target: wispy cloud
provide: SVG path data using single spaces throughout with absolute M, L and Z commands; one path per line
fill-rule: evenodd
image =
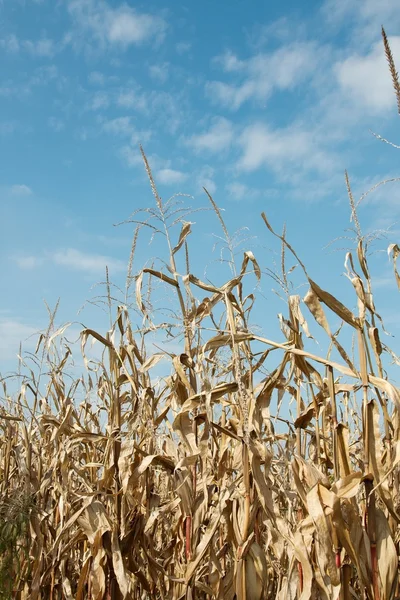
M 353 41 L 357 46 L 361 43 L 368 43 L 376 37 L 376 33 L 379 32 L 381 25 L 388 27 L 392 27 L 395 32 L 400 24 L 400 15 L 397 3 L 390 0 L 381 0 L 379 3 L 374 0 L 364 0 L 360 2 L 357 0 L 325 0 L 321 6 L 321 12 L 327 24 L 332 25 L 336 27 L 344 24 L 351 27 Z
M 169 70 L 170 66 L 168 62 L 164 62 L 160 64 L 155 64 L 150 66 L 149 71 L 150 77 L 155 81 L 162 84 L 168 80 L 169 76 Z
M 292 165 L 295 164 L 298 170 L 312 170 L 324 173 L 334 167 L 334 156 L 325 150 L 313 131 L 305 129 L 298 125 L 292 125 L 286 128 L 278 129 L 272 129 L 261 123 L 255 123 L 245 129 L 240 137 L 239 142 L 242 149 L 242 154 L 238 162 L 239 169 L 244 171 L 251 172 L 265 166 L 289 178 Z
M 185 140 L 185 144 L 197 151 L 219 152 L 227 148 L 231 145 L 233 139 L 234 129 L 232 123 L 225 118 L 220 117 L 213 120 L 213 125 L 206 131 L 196 135 L 193 135 Z
M 98 71 L 91 71 L 93 72 L 89 73 L 88 80 L 90 84 L 95 85 L 103 86 L 106 82 L 106 78 L 104 74 Z
M 237 181 L 235 181 L 226 185 L 226 189 L 228 193 L 233 199 L 238 201 L 254 199 L 259 198 L 261 194 L 260 190 L 252 188 L 247 185 Z
M 123 163 L 131 167 L 137 166 L 140 163 L 142 163 L 142 159 L 139 151 L 138 144 L 143 144 L 150 140 L 152 134 L 151 130 L 147 129 L 137 130 L 133 122 L 133 118 L 129 116 L 125 116 L 103 121 L 101 127 L 102 131 L 107 134 L 121 138 L 128 138 L 128 143 L 121 147 L 118 151 L 119 157 L 122 159 Z
M 143 12 L 139 12 L 126 4 L 122 4 L 118 7 L 114 7 L 103 0 L 69 0 L 68 9 L 74 23 L 74 29 L 70 34 L 71 41 L 76 45 L 82 44 L 83 38 L 87 41 L 89 35 L 99 47 L 104 49 L 108 46 L 115 46 L 124 49 L 132 45 L 138 45 L 148 42 L 160 41 L 164 38 L 167 27 L 167 23 L 161 16 Z
M 0 40 L 0 48 L 3 48 L 7 52 L 16 54 L 21 51 L 25 51 L 35 57 L 44 58 L 52 58 L 56 53 L 57 47 L 53 40 L 46 37 L 43 37 L 37 40 L 28 40 L 20 39 L 14 34 L 11 34 Z
M 35 88 L 47 85 L 54 81 L 59 82 L 63 81 L 61 79 L 57 67 L 54 65 L 46 65 L 34 69 L 31 75 L 27 77 L 25 73 L 24 77 L 17 79 L 10 79 L 3 81 L 0 85 L 0 96 L 11 98 L 14 97 L 19 100 L 23 99 L 32 94 Z
M 372 112 L 388 112 L 396 103 L 382 41 L 375 43 L 367 54 L 355 54 L 336 64 L 334 69 L 341 91 L 359 108 L 368 109 Z M 389 38 L 391 47 L 395 60 L 400 61 L 400 36 Z
M 141 113 L 145 116 L 151 118 L 153 125 L 156 123 L 171 134 L 176 132 L 183 120 L 185 101 L 185 96 L 184 92 L 178 93 L 173 93 L 162 90 L 144 90 L 135 85 L 119 90 L 116 99 L 116 105 L 125 109 L 131 109 Z
M 30 270 L 39 267 L 43 263 L 43 259 L 39 257 L 31 255 L 26 255 L 24 256 L 17 256 L 13 258 L 14 262 L 17 264 L 20 269 L 25 270 Z
M 269 53 L 259 53 L 245 60 L 240 59 L 235 55 L 228 51 L 224 54 L 215 58 L 214 62 L 221 67 L 225 73 L 235 75 L 236 80 L 233 84 L 220 81 L 209 81 L 206 85 L 206 92 L 210 99 L 232 110 L 238 110 L 246 101 L 253 100 L 259 103 L 266 102 L 275 90 L 291 90 L 312 76 L 318 66 L 318 59 L 321 53 L 321 48 L 318 52 L 315 42 L 296 42 Z
M 207 190 L 211 195 L 215 194 L 217 190 L 217 186 L 215 180 L 215 169 L 209 165 L 204 165 L 199 171 L 196 178 L 196 186 L 199 192 L 203 191 L 203 188 L 207 189 Z
M 54 56 L 56 52 L 57 47 L 53 40 L 46 38 L 42 38 L 35 41 L 29 40 L 25 40 L 22 44 L 25 49 L 31 54 L 36 57 L 46 57 L 50 58 Z
M 110 104 L 110 99 L 108 93 L 103 91 L 96 91 L 92 96 L 90 100 L 87 105 L 87 109 L 94 111 L 103 110 L 108 108 Z
M 135 130 L 132 121 L 132 117 L 128 116 L 124 116 L 109 120 L 104 121 L 102 125 L 103 131 L 116 135 L 125 137 L 126 136 L 130 137 Z
M 127 267 L 123 261 L 102 255 L 86 253 L 73 248 L 68 248 L 68 249 L 57 251 L 52 257 L 53 262 L 58 265 L 66 267 L 71 269 L 88 273 L 104 273 L 106 265 L 113 272 L 122 272 Z
M 183 42 L 179 42 L 175 45 L 175 49 L 178 54 L 181 55 L 188 53 L 191 49 L 192 45 L 190 42 L 181 41 Z
M 33 193 L 32 189 L 28 186 L 24 184 L 13 184 L 9 189 L 11 195 L 17 197 L 25 196 L 29 196 Z
M 393 274 L 387 274 L 389 275 L 385 275 L 375 276 L 373 279 L 373 287 L 376 288 L 390 288 L 393 290 L 397 289 L 397 285 L 396 280 Z
M 60 119 L 56 117 L 49 117 L 48 120 L 48 125 L 53 131 L 58 133 L 64 130 L 65 126 L 64 122 Z
M 129 167 L 136 167 L 140 164 L 144 164 L 142 158 L 140 154 L 139 148 L 128 145 L 124 145 L 120 150 L 120 156 L 123 162 Z
M 168 168 L 158 170 L 156 176 L 158 181 L 162 184 L 167 185 L 171 185 L 178 184 L 183 182 L 187 179 L 187 175 L 181 171 Z
M 35 269 L 44 265 L 53 263 L 55 265 L 90 274 L 97 274 L 104 273 L 106 265 L 113 273 L 124 271 L 126 267 L 124 262 L 109 256 L 99 254 L 87 253 L 74 248 L 67 248 L 58 250 L 52 253 L 46 252 L 41 255 L 18 254 L 12 257 L 12 259 L 20 269 L 25 270 Z
M 4 49 L 7 52 L 11 53 L 15 53 L 19 52 L 20 48 L 20 43 L 16 35 L 14 34 L 10 34 L 4 38 L 0 39 L 0 48 Z
M 37 341 L 38 330 L 34 327 L 14 318 L 0 317 L 0 360 L 11 360 L 15 359 L 19 351 L 20 343 L 26 349 L 34 349 Z
M 148 108 L 148 103 L 146 99 L 145 95 L 138 90 L 130 88 L 131 89 L 127 89 L 121 90 L 118 94 L 116 101 L 117 106 L 125 108 L 130 108 L 145 112 Z

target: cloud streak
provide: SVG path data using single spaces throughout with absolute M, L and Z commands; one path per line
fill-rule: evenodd
M 127 267 L 123 261 L 102 255 L 86 253 L 73 248 L 66 248 L 68 249 L 57 251 L 52 257 L 52 259 L 55 264 L 66 268 L 91 274 L 104 273 L 106 266 L 113 272 L 122 272 Z
M 366 109 L 373 113 L 389 112 L 396 104 L 395 96 L 382 43 L 382 41 L 375 43 L 367 54 L 354 54 L 343 61 L 336 63 L 334 70 L 341 91 L 359 108 Z M 394 58 L 397 64 L 400 60 L 400 36 L 388 38 Z
M 193 135 L 183 141 L 184 143 L 196 151 L 203 152 L 208 152 L 212 153 L 221 151 L 231 146 L 233 140 L 234 130 L 232 123 L 224 117 L 214 118 L 213 125 L 208 130 L 196 135 Z
M 159 42 L 164 39 L 167 28 L 167 22 L 160 16 L 138 11 L 125 4 L 115 8 L 103 0 L 69 0 L 68 9 L 74 24 L 74 28 L 70 34 L 70 40 L 74 43 L 82 42 L 84 37 L 90 36 L 92 41 L 97 43 L 100 48 L 114 47 L 125 49 L 132 45 L 141 45 L 148 42 Z
M 258 103 L 265 103 L 275 91 L 292 90 L 310 78 L 318 66 L 318 58 L 317 45 L 313 42 L 295 42 L 288 46 L 284 46 L 273 52 L 267 53 L 259 53 L 245 60 L 240 59 L 230 52 L 224 54 L 214 59 L 215 64 L 220 66 L 225 73 L 233 75 L 236 80 L 233 84 L 223 81 L 209 81 L 206 85 L 206 93 L 212 102 L 220 104 L 229 109 L 235 111 L 248 101 L 254 101 Z

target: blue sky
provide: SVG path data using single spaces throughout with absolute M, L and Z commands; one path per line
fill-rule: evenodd
M 77 320 L 90 327 L 107 328 L 102 312 L 89 305 L 77 316 L 81 306 L 100 291 L 91 285 L 103 280 L 106 263 L 113 280 L 123 285 L 133 228 L 129 225 L 114 228 L 137 208 L 152 206 L 153 200 L 137 146 L 142 142 L 163 199 L 177 192 L 190 195 L 189 204 L 195 208 L 207 206 L 204 185 L 223 209 L 230 232 L 247 226 L 251 237 L 240 249 L 252 248 L 262 268 L 272 268 L 279 247 L 268 233 L 259 216 L 264 210 L 278 231 L 286 221 L 288 237 L 320 285 L 354 303 L 350 285 L 343 276 L 344 253 L 323 250 L 327 243 L 351 227 L 343 170 L 348 170 L 356 199 L 378 181 L 398 177 L 398 150 L 375 139 L 370 130 L 399 144 L 399 120 L 380 35 L 381 24 L 386 29 L 397 64 L 400 69 L 400 13 L 394 0 L 337 0 L 277 3 L 230 1 L 124 3 L 114 0 L 0 0 L 0 48 L 2 69 L 0 83 L 0 172 L 2 281 L 0 307 L 0 372 L 12 368 L 20 339 L 31 349 L 30 335 L 47 325 L 44 299 L 52 306 L 61 297 L 58 323 Z M 375 246 L 378 251 L 399 240 L 399 183 L 389 183 L 364 199 L 359 210 L 364 231 L 392 227 L 387 239 Z M 213 254 L 214 234 L 220 235 L 218 221 L 209 213 L 197 213 L 189 219 L 196 222 L 191 242 L 194 274 L 203 279 L 206 264 L 213 265 L 219 251 Z M 376 294 L 391 333 L 399 333 L 396 287 L 387 255 L 383 252 L 370 257 L 376 277 Z M 272 325 L 263 323 L 264 330 L 276 332 L 277 301 L 267 280 L 262 284 Z M 137 270 L 160 249 L 142 238 L 133 269 Z M 345 240 L 335 247 L 351 246 Z

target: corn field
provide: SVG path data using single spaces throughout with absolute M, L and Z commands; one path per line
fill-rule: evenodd
M 81 350 L 86 369 L 83 376 L 71 377 L 72 350 L 65 328 L 54 329 L 55 312 L 30 361 L 20 358 L 19 392 L 10 394 L 4 377 L 0 421 L 0 598 L 37 600 L 184 599 L 194 600 L 337 599 L 394 600 L 399 597 L 400 491 L 400 392 L 390 377 L 400 360 L 384 342 L 383 322 L 375 306 L 368 257 L 368 239 L 362 235 L 348 175 L 346 181 L 356 239 L 355 250 L 346 254 L 345 267 L 354 291 L 354 311 L 314 281 L 284 233 L 278 234 L 262 213 L 266 234 L 278 239 L 281 250 L 281 271 L 274 274 L 286 303 L 279 340 L 266 339 L 249 325 L 256 299 L 255 284 L 265 277 L 260 258 L 247 249 L 238 262 L 220 209 L 208 193 L 209 204 L 223 233 L 229 254 L 227 279 L 220 287 L 200 279 L 191 272 L 189 242 L 192 224 L 186 220 L 188 212 L 173 201 L 162 202 L 146 157 L 141 150 L 156 206 L 131 217 L 135 230 L 128 270 L 126 299 L 133 290 L 134 306 L 114 303 L 108 276 L 106 303 L 113 318 L 108 333 L 86 328 L 81 333 Z M 144 229 L 163 238 L 168 250 L 164 268 L 147 267 L 134 274 L 132 267 L 139 235 Z M 151 296 L 159 290 L 173 299 L 173 324 L 158 323 Z M 180 352 L 149 352 L 148 334 L 161 333 L 173 335 Z M 288 258 L 298 265 L 308 286 L 304 298 L 290 292 Z M 327 340 L 328 352 L 320 355 L 309 352 L 310 331 L 306 316 Z M 382 35 L 400 111 L 400 87 L 386 35 Z M 400 247 L 392 243 L 388 249 L 399 290 L 400 278 L 396 265 Z M 88 360 L 87 346 L 93 339 L 103 350 L 99 361 Z M 161 358 L 169 360 L 170 375 L 155 377 Z M 282 407 L 291 402 L 296 417 L 289 422 Z M 332 329 L 331 320 L 341 321 L 338 330 Z

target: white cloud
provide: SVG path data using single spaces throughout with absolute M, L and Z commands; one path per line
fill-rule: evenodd
M 373 287 L 374 289 L 379 288 L 388 288 L 397 289 L 397 286 L 395 277 L 393 274 L 389 273 L 390 274 L 373 277 Z
M 185 140 L 185 143 L 189 146 L 198 151 L 219 152 L 227 148 L 231 145 L 233 138 L 233 126 L 231 122 L 224 118 L 214 119 L 214 123 L 208 131 L 197 135 L 193 135 Z
M 115 42 L 124 45 L 139 44 L 154 36 L 164 36 L 166 25 L 164 20 L 156 16 L 148 14 L 140 14 L 127 7 L 113 12 L 109 16 L 110 20 L 108 30 L 108 36 L 111 42 Z
M 22 256 L 16 257 L 15 256 L 13 260 L 17 263 L 18 267 L 24 270 L 29 270 L 37 267 L 41 265 L 43 261 L 41 258 L 35 256 L 29 255 L 25 256 Z
M 358 0 L 326 0 L 322 5 L 322 13 L 327 23 L 336 26 L 339 24 L 351 25 L 353 41 L 360 42 L 375 39 L 380 35 L 380 29 L 383 24 L 385 28 L 393 27 L 394 32 L 400 24 L 400 15 L 397 3 L 392 0 L 364 0 L 361 2 Z
M 32 326 L 22 323 L 19 319 L 0 317 L 0 360 L 10 360 L 15 359 L 19 351 L 19 347 L 21 342 L 24 349 L 34 349 L 36 345 L 38 334 L 38 330 Z
M 116 135 L 121 136 L 129 136 L 133 134 L 134 128 L 132 124 L 132 118 L 128 116 L 120 117 L 110 120 L 104 122 L 102 126 L 103 131 Z
M 56 52 L 56 47 L 53 40 L 47 38 L 43 38 L 35 41 L 26 40 L 22 43 L 28 52 L 34 56 L 39 57 L 53 57 Z
M 233 84 L 219 81 L 206 82 L 206 92 L 212 101 L 217 102 L 233 110 L 240 108 L 246 101 L 253 100 L 263 104 L 275 90 L 291 90 L 311 77 L 318 66 L 318 59 L 321 54 L 321 49 L 317 49 L 316 44 L 312 42 L 296 42 L 283 47 L 271 53 L 259 53 L 247 60 L 240 60 L 230 52 L 215 58 L 214 62 L 221 65 L 225 72 L 234 74 L 239 81 Z
M 106 133 L 123 138 L 129 137 L 130 141 L 129 145 L 125 145 L 120 151 L 121 156 L 126 163 L 130 166 L 134 166 L 135 160 L 134 162 L 131 155 L 139 153 L 137 146 L 140 142 L 142 144 L 146 142 L 151 138 L 152 132 L 149 130 L 137 130 L 132 122 L 132 118 L 128 116 L 124 116 L 109 120 L 103 121 L 102 126 L 102 130 Z
M 183 42 L 185 41 L 181 42 L 178 42 L 175 46 L 176 52 L 180 55 L 187 54 L 190 50 L 192 46 L 193 45 L 189 42 Z
M 233 197 L 235 200 L 239 200 L 254 199 L 260 196 L 260 191 L 250 187 L 245 184 L 236 181 L 227 185 L 226 189 L 229 195 Z
M 263 167 L 268 167 L 290 179 L 293 165 L 296 166 L 297 171 L 312 170 L 324 173 L 334 166 L 334 158 L 322 148 L 321 143 L 314 132 L 303 129 L 299 126 L 293 125 L 286 128 L 272 130 L 262 123 L 255 123 L 244 130 L 239 140 L 243 152 L 238 164 L 240 170 L 251 172 Z
M 139 148 L 130 146 L 131 145 L 124 145 L 120 150 L 120 155 L 122 159 L 128 167 L 136 167 L 140 164 L 143 164 L 143 160 L 140 153 Z
M 225 72 L 235 72 L 243 70 L 246 68 L 246 61 L 241 60 L 236 57 L 229 49 L 222 55 L 220 55 L 214 58 L 213 62 L 218 65 L 220 65 Z
M 0 40 L 0 47 L 11 53 L 17 53 L 22 50 L 25 50 L 33 56 L 38 57 L 47 58 L 53 57 L 56 52 L 56 46 L 53 40 L 45 37 L 35 40 L 19 40 L 15 34 L 11 34 Z
M 89 82 L 90 83 L 94 85 L 99 85 L 103 86 L 105 83 L 105 77 L 103 73 L 96 71 L 94 71 L 90 73 L 88 78 Z
M 165 62 L 161 64 L 157 64 L 150 66 L 149 71 L 150 76 L 153 80 L 162 84 L 166 82 L 169 77 L 169 62 Z
M 118 90 L 115 100 L 117 106 L 126 109 L 132 109 L 141 113 L 151 118 L 153 127 L 161 128 L 169 133 L 174 134 L 183 120 L 185 107 L 186 97 L 184 92 L 172 93 L 161 90 L 143 90 L 136 85 L 131 84 L 133 86 Z
M 63 266 L 79 271 L 90 273 L 104 273 L 106 265 L 112 272 L 119 272 L 125 270 L 125 264 L 123 261 L 106 256 L 95 254 L 85 253 L 73 248 L 68 248 L 68 249 L 57 251 L 52 258 L 54 263 L 58 265 Z
M 187 179 L 187 175 L 181 171 L 168 168 L 158 170 L 156 178 L 161 184 L 170 185 L 181 183 Z
M 362 105 L 366 109 L 376 113 L 388 111 L 396 104 L 391 78 L 382 41 L 374 45 L 368 54 L 364 55 L 354 54 L 342 62 L 336 64 L 334 70 L 336 77 L 342 92 L 358 106 Z M 389 39 L 395 61 L 398 65 L 400 61 L 400 35 Z
M 57 133 L 62 131 L 63 130 L 65 126 L 63 121 L 55 117 L 49 117 L 48 120 L 48 125 L 53 131 L 57 132 Z
M 11 186 L 10 191 L 11 195 L 20 197 L 23 196 L 28 196 L 33 194 L 32 189 L 28 186 L 24 184 L 17 184 Z
M 124 108 L 133 108 L 133 109 L 145 112 L 148 108 L 148 104 L 145 96 L 136 90 L 130 89 L 121 91 L 118 95 L 117 100 L 117 105 Z
M 11 53 L 15 53 L 19 52 L 20 48 L 20 44 L 18 39 L 16 35 L 15 34 L 11 34 L 7 36 L 7 37 L 0 40 L 0 48 L 4 48 L 7 52 Z
M 96 92 L 93 96 L 91 100 L 88 105 L 88 109 L 95 111 L 108 108 L 110 101 L 107 93 L 105 92 Z
M 196 184 L 199 191 L 203 191 L 203 188 L 206 188 L 208 192 L 212 195 L 214 195 L 217 189 L 216 182 L 215 184 L 214 177 L 215 171 L 210 165 L 206 165 L 202 167 L 196 178 Z
M 131 45 L 138 45 L 150 41 L 161 41 L 165 35 L 167 24 L 161 16 L 147 13 L 141 13 L 125 4 L 115 8 L 103 0 L 69 0 L 68 9 L 77 30 L 71 34 L 73 43 L 87 37 L 89 33 L 104 49 L 108 44 L 126 48 Z

